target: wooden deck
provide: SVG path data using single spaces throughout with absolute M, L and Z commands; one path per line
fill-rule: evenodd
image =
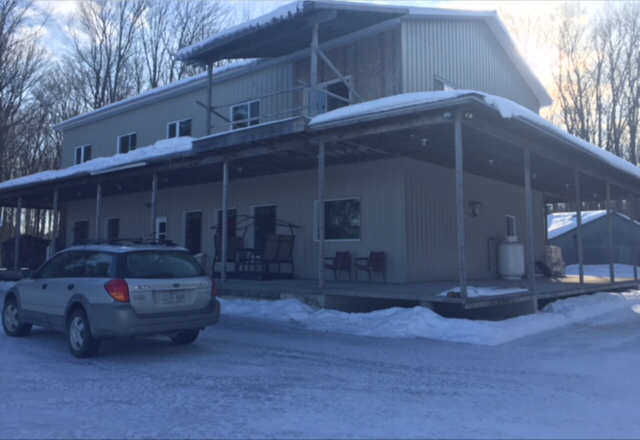
M 528 279 L 516 281 L 498 280 L 487 280 L 469 281 L 467 285 L 478 288 L 521 289 L 516 292 L 491 296 L 471 297 L 467 298 L 440 296 L 441 292 L 447 292 L 459 286 L 456 281 L 403 284 L 373 282 L 341 282 L 327 281 L 323 290 L 318 289 L 318 280 L 229 280 L 224 284 L 218 284 L 218 291 L 221 297 L 239 297 L 275 300 L 285 298 L 297 297 L 324 307 L 328 299 L 334 304 L 350 300 L 358 300 L 362 304 L 367 302 L 381 306 L 385 304 L 394 305 L 421 305 L 429 307 L 440 304 L 457 305 L 465 309 L 474 309 L 530 302 L 535 299 L 547 301 L 603 291 L 618 291 L 636 288 L 640 285 L 640 281 L 632 279 L 620 279 L 612 284 L 608 278 L 586 277 L 582 285 L 576 275 L 561 278 L 536 278 L 536 291 L 530 291 Z

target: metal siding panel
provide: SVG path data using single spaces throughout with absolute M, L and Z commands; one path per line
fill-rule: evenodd
M 537 112 L 539 108 L 539 103 L 504 51 L 486 26 L 480 21 L 444 20 L 407 20 L 403 26 L 404 59 L 402 64 L 406 70 L 403 75 L 406 92 L 429 91 L 435 88 L 433 80 L 435 74 L 462 89 L 471 89 L 507 98 Z
M 408 282 L 457 280 L 457 255 L 455 195 L 455 175 L 453 170 L 407 159 L 407 185 L 406 194 L 407 216 L 407 246 Z M 494 277 L 494 271 L 489 271 L 488 246 L 488 238 L 495 238 L 499 241 L 505 237 L 505 215 L 511 214 L 516 216 L 519 242 L 526 243 L 526 225 L 524 188 L 503 184 L 499 182 L 471 175 L 465 173 L 465 201 L 479 201 L 484 205 L 483 214 L 476 218 L 467 217 L 466 227 L 468 275 L 470 279 L 490 279 Z M 534 192 L 534 230 L 541 231 L 543 219 L 541 194 Z M 536 247 L 535 253 L 538 259 L 543 256 L 544 236 L 534 236 Z

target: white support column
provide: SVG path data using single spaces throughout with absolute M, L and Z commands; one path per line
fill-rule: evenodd
M 530 150 L 525 147 L 524 152 L 525 198 L 526 204 L 527 241 L 528 251 L 528 266 L 530 290 L 534 293 L 534 298 L 535 308 L 537 312 L 537 298 L 535 274 L 535 260 L 533 216 L 533 211 L 531 169 Z
M 211 134 L 211 125 L 212 103 L 212 92 L 213 70 L 213 63 L 209 62 L 207 66 L 207 103 L 206 126 L 206 134 L 209 135 Z
M 455 164 L 456 186 L 456 207 L 457 229 L 458 250 L 459 272 L 460 293 L 463 298 L 467 298 L 466 249 L 466 232 L 465 219 L 464 192 L 463 161 L 462 128 L 461 116 L 459 112 L 455 117 Z
M 20 247 L 20 238 L 22 222 L 22 196 L 19 196 L 17 201 L 16 216 L 15 238 L 14 257 L 14 263 L 13 267 L 14 271 L 18 271 L 19 267 Z
M 312 118 L 317 115 L 317 103 L 318 99 L 317 95 L 318 75 L 318 53 L 312 48 L 318 46 L 319 32 L 319 24 L 315 23 L 313 26 L 312 32 L 311 55 L 310 86 L 311 96 L 309 108 L 309 116 Z
M 223 201 L 222 218 L 222 238 L 221 242 L 222 244 L 221 267 L 221 282 L 222 284 L 226 283 L 227 277 L 228 242 L 228 197 L 229 175 L 229 161 L 225 158 L 223 165 L 223 193 L 222 197 Z
M 97 186 L 96 201 L 96 209 L 95 232 L 95 239 L 99 240 L 101 237 L 101 208 L 102 190 L 102 186 L 99 182 Z
M 577 247 L 579 270 L 579 278 L 580 284 L 584 284 L 584 263 L 583 252 L 582 229 L 582 205 L 580 189 L 580 173 L 576 168 L 575 173 L 576 203 L 577 234 Z
M 52 229 L 51 236 L 51 247 L 50 247 L 52 255 L 56 253 L 57 249 L 57 244 L 56 242 L 58 230 L 58 215 L 59 193 L 57 189 L 55 189 L 53 197 Z
M 638 267 L 637 254 L 638 250 L 637 245 L 637 236 L 636 232 L 637 226 L 636 222 L 637 208 L 637 197 L 633 194 L 631 194 L 631 214 L 630 216 L 632 232 L 631 234 L 632 256 L 632 262 L 634 274 L 634 279 L 638 281 Z
M 151 229 L 151 239 L 155 240 L 157 235 L 157 231 L 155 230 L 156 226 L 157 208 L 157 202 L 158 180 L 158 174 L 153 172 L 152 180 L 151 203 L 150 211 L 151 211 L 150 215 Z
M 323 289 L 325 284 L 324 271 L 325 245 L 325 144 L 321 143 L 319 146 L 318 163 L 318 205 L 319 249 L 318 256 L 319 260 L 318 271 L 319 289 Z
M 608 249 L 609 257 L 610 279 L 611 283 L 615 282 L 614 256 L 613 237 L 613 222 L 611 204 L 611 192 L 610 183 L 608 180 L 606 183 L 606 207 L 607 211 L 608 233 Z

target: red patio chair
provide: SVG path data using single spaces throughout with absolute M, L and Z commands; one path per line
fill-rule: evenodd
M 338 275 L 340 271 L 347 271 L 350 282 L 351 280 L 351 253 L 348 251 L 343 252 L 337 251 L 334 257 L 326 257 L 324 266 L 325 268 L 333 271 L 334 273 L 335 280 L 338 281 Z M 328 260 L 331 263 L 327 263 Z
M 369 257 L 365 258 L 356 258 L 356 282 L 357 280 L 357 275 L 359 270 L 366 271 L 369 277 L 369 281 L 372 282 L 372 272 L 380 272 L 383 278 L 383 282 L 386 282 L 385 269 L 386 269 L 385 260 L 385 253 L 381 251 L 379 252 L 370 252 Z

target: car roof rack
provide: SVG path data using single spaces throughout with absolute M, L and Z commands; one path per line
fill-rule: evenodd
M 128 238 L 106 239 L 91 239 L 78 241 L 73 243 L 74 246 L 79 245 L 93 245 L 110 244 L 114 245 L 121 244 L 131 244 L 154 245 L 173 247 L 177 247 L 178 245 L 170 240 L 165 239 L 161 240 L 151 239 L 145 239 L 140 237 L 138 238 Z

